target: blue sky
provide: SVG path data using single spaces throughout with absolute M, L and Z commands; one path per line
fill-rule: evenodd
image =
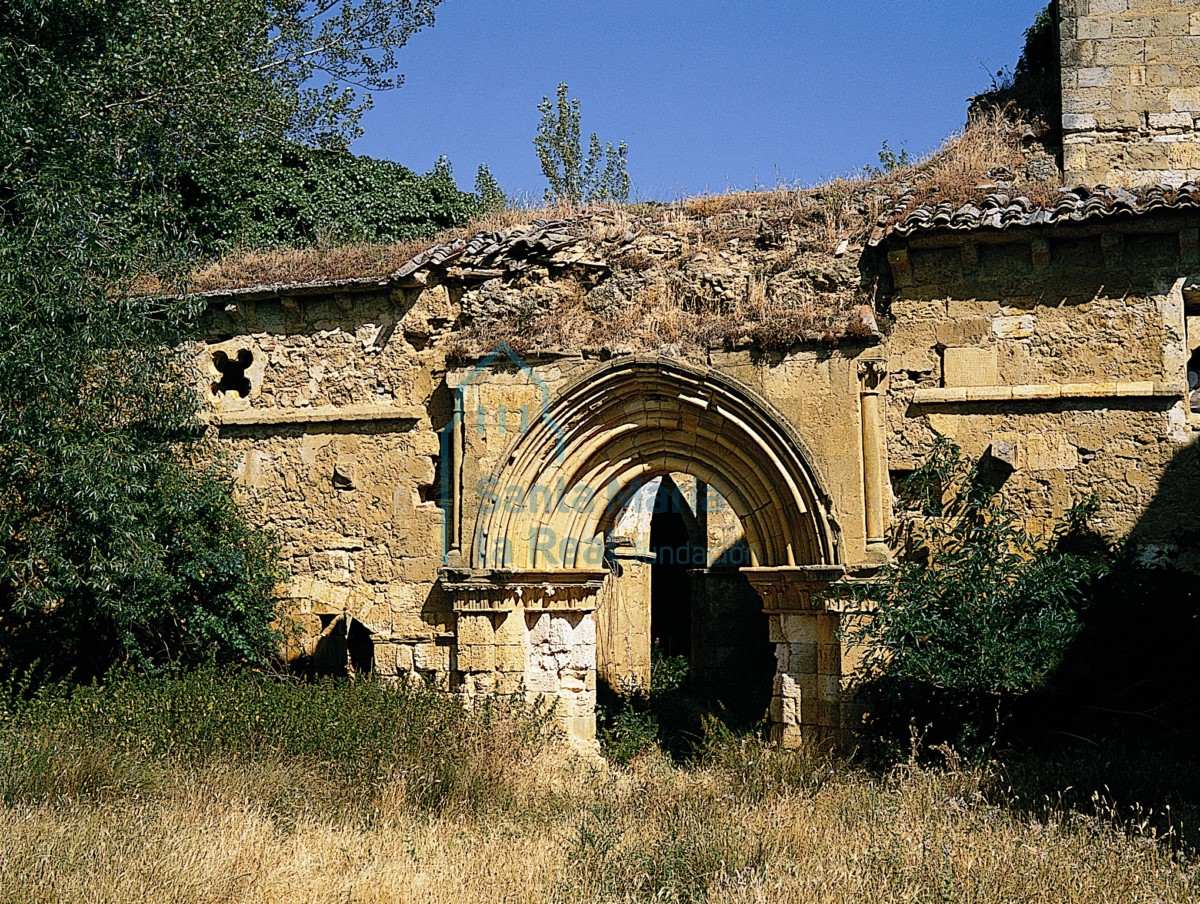
M 477 165 L 485 161 L 510 196 L 539 200 L 544 187 L 532 143 L 538 119 L 536 104 L 563 80 L 582 104 L 584 132 L 629 144 L 629 168 L 635 198 L 666 200 L 708 192 L 791 183 L 812 184 L 875 162 L 883 140 L 916 154 L 930 151 L 965 121 L 966 98 L 987 88 L 995 71 L 1016 63 L 1026 29 L 1046 0 L 538 0 L 444 0 L 434 28 L 416 35 L 401 52 L 402 88 L 378 95 L 354 150 L 426 171 L 442 152 L 450 158 L 460 185 L 471 187 Z

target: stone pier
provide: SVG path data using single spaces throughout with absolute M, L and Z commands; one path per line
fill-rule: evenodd
M 770 640 L 775 644 L 777 665 L 770 711 L 772 740 L 784 747 L 797 747 L 803 742 L 837 741 L 853 724 L 853 703 L 848 697 L 848 683 L 861 657 L 860 651 L 845 635 L 857 616 L 844 610 L 835 599 L 826 598 L 825 592 L 846 573 L 839 565 L 742 569 L 761 598 L 769 621 Z
M 596 662 L 596 628 L 594 614 L 606 571 L 514 571 L 494 569 L 442 569 L 442 585 L 454 603 L 457 643 L 452 667 L 457 687 L 469 703 L 480 696 L 523 694 L 529 700 L 553 700 L 562 725 L 573 738 L 586 741 L 595 738 Z

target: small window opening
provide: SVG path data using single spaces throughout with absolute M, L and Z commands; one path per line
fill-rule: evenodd
M 252 385 L 245 373 L 253 361 L 253 353 L 248 349 L 240 349 L 233 359 L 223 351 L 218 351 L 213 354 L 213 365 L 221 375 L 220 379 L 212 384 L 211 390 L 214 395 L 234 393 L 241 398 L 248 397 Z

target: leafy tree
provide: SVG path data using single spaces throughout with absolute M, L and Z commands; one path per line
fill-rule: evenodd
M 497 181 L 486 164 L 480 164 L 477 171 L 475 183 L 475 192 L 479 197 L 482 208 L 489 213 L 501 211 L 507 207 L 507 198 Z
M 1081 628 L 1080 616 L 1093 582 L 1108 570 L 1111 559 L 1102 543 L 1088 533 L 1085 523 L 1096 507 L 1094 501 L 1072 508 L 1047 537 L 1028 531 L 977 466 L 968 466 L 954 444 L 941 439 L 928 459 L 905 483 L 903 497 L 913 514 L 904 527 L 902 555 L 872 582 L 850 586 L 849 596 L 875 611 L 854 638 L 868 645 L 861 692 L 877 729 L 902 739 L 911 721 L 932 729 L 935 737 L 972 749 L 995 741 L 1014 700 L 1045 685 Z
M 974 116 L 993 108 L 1013 107 L 1042 130 L 1046 141 L 1051 144 L 1060 141 L 1061 100 L 1059 47 L 1056 27 L 1057 15 L 1057 0 L 1040 11 L 1024 34 L 1025 42 L 1016 66 L 1003 68 L 994 74 L 987 91 L 971 99 L 970 115 Z
M 596 133 L 591 133 L 586 156 L 582 149 L 580 128 L 581 108 L 578 99 L 569 98 L 569 87 L 564 83 L 559 83 L 555 101 L 546 96 L 537 107 L 541 116 L 534 141 L 541 168 L 549 184 L 546 196 L 548 200 L 576 204 L 587 201 L 626 203 L 629 199 L 630 183 L 627 171 L 628 148 L 623 141 L 615 147 L 610 143 L 602 145 Z
M 286 139 L 337 147 L 354 134 L 369 96 L 359 90 L 387 87 L 395 50 L 418 28 L 431 23 L 436 0 L 11 0 L 0 12 L 0 384 L 0 670 L 23 669 L 38 659 L 49 674 L 95 674 L 117 661 L 152 669 L 207 659 L 241 661 L 265 658 L 274 644 L 272 588 L 280 578 L 268 538 L 242 521 L 228 480 L 199 435 L 188 361 L 177 349 L 196 323 L 198 304 L 183 292 L 150 298 L 135 291 L 141 279 L 152 276 L 177 289 L 200 248 L 180 186 L 203 167 L 249 168 L 265 147 Z

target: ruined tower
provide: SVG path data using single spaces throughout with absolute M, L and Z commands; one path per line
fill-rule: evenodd
M 1059 0 L 1065 179 L 1068 184 L 1105 184 L 1124 187 L 1163 183 L 1177 186 L 1185 182 L 1200 180 L 1200 2 L 1196 0 Z

